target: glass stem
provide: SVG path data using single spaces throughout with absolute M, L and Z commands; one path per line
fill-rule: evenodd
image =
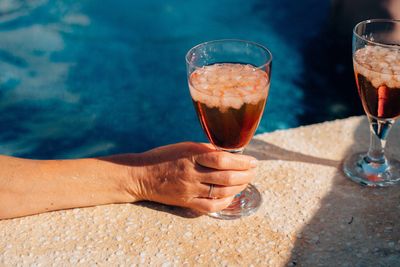
M 385 147 L 386 143 L 386 139 L 389 132 L 394 121 L 392 120 L 381 120 L 370 117 L 368 117 L 370 126 L 370 145 L 369 150 L 365 159 L 368 163 L 382 164 L 386 164 L 386 158 L 384 152 Z
M 230 205 L 230 206 L 234 206 L 238 204 L 241 200 L 240 195 L 241 197 L 242 192 L 241 192 L 237 194 L 236 194 L 233 200 Z M 244 149 L 238 149 L 240 150 L 229 151 L 230 153 L 235 154 L 243 154 Z

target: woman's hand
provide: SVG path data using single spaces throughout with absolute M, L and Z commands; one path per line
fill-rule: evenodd
M 130 192 L 136 195 L 136 199 L 149 200 L 167 204 L 186 207 L 203 212 L 212 212 L 221 210 L 227 207 L 231 202 L 234 196 L 246 188 L 247 184 L 255 177 L 255 173 L 254 169 L 257 164 L 257 159 L 249 156 L 220 151 L 216 151 L 211 145 L 205 144 L 187 142 L 157 148 L 139 155 L 136 160 L 138 167 L 132 166 L 132 182 L 130 186 Z M 209 197 L 211 183 L 214 186 L 211 197 Z
M 56 210 L 101 205 L 112 203 L 124 203 L 142 200 L 149 200 L 167 204 L 187 207 L 204 212 L 218 211 L 228 206 L 234 195 L 242 191 L 254 176 L 255 159 L 248 156 L 231 154 L 226 152 L 216 151 L 210 145 L 193 143 L 182 143 L 178 144 L 162 147 L 140 154 L 115 155 L 106 157 L 68 160 L 33 160 L 4 156 L 0 156 L 0 219 L 12 218 Z M 215 186 L 211 193 L 211 198 L 209 198 L 211 184 Z

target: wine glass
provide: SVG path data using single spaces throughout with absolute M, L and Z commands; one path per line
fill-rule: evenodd
M 387 136 L 394 122 L 400 115 L 400 21 L 387 19 L 374 19 L 364 21 L 357 24 L 353 31 L 353 63 L 358 92 L 360 96 L 365 113 L 366 111 L 370 126 L 370 146 L 368 152 L 358 153 L 349 157 L 344 161 L 343 168 L 346 175 L 355 182 L 368 186 L 389 186 L 400 182 L 400 162 L 393 158 L 385 157 L 384 150 Z
M 216 149 L 234 153 L 242 153 L 245 146 L 249 143 L 255 132 L 261 119 L 269 91 L 272 57 L 268 49 L 256 43 L 241 40 L 228 39 L 206 42 L 198 45 L 189 50 L 186 56 L 187 74 L 190 92 L 197 115 L 203 129 L 210 142 L 214 145 Z M 210 216 L 222 219 L 234 219 L 249 215 L 255 212 L 261 204 L 262 200 L 260 193 L 253 185 L 249 185 L 246 189 L 236 196 L 229 207 L 219 212 L 210 213 Z

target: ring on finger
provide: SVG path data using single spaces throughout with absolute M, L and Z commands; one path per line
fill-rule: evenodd
M 209 188 L 208 198 L 213 199 L 212 195 L 214 188 L 214 184 L 210 184 L 210 190 Z

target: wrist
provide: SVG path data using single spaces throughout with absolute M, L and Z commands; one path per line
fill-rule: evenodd
M 134 202 L 148 199 L 145 197 L 146 187 L 145 183 L 147 176 L 147 169 L 145 165 L 142 161 L 142 154 L 123 154 L 121 155 L 116 155 L 109 157 L 107 157 L 107 161 L 113 162 L 113 163 L 118 169 L 118 175 L 115 176 L 117 180 L 118 188 L 119 193 L 123 199 L 123 202 Z
M 156 200 L 152 198 L 154 185 L 155 177 L 157 176 L 157 170 L 159 169 L 153 167 L 153 166 L 149 161 L 149 156 L 147 152 L 139 154 L 134 154 L 131 158 L 131 162 L 128 167 L 129 177 L 127 186 L 129 194 L 135 197 L 135 201 L 147 200 L 153 201 Z
M 146 175 L 145 176 L 146 171 L 146 167 L 144 166 L 126 166 L 127 175 L 128 179 L 126 179 L 125 184 L 125 191 L 131 196 L 132 200 L 131 202 L 141 201 L 144 200 L 148 200 L 145 196 L 145 187 L 146 187 L 145 183 Z
M 137 190 L 135 184 L 135 179 L 133 176 L 133 170 L 135 164 L 131 162 L 131 156 L 126 154 L 124 155 L 115 155 L 97 158 L 96 169 L 98 179 L 104 181 L 104 184 L 108 189 L 111 194 L 112 198 L 110 203 L 130 203 L 135 202 L 140 200 L 140 191 Z

